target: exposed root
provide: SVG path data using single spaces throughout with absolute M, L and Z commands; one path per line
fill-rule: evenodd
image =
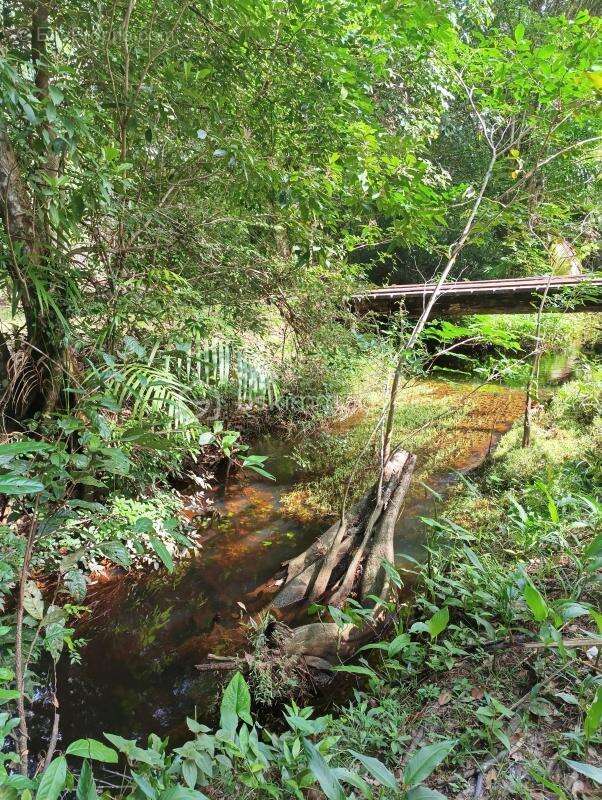
M 383 562 L 393 563 L 395 526 L 402 509 L 416 463 L 416 456 L 400 449 L 392 454 L 384 468 L 381 481 L 376 483 L 345 519 L 333 525 L 303 552 L 285 564 L 286 570 L 284 584 L 267 609 L 268 615 L 259 622 L 254 621 L 253 652 L 233 659 L 218 659 L 199 665 L 199 669 L 239 669 L 248 675 L 257 695 L 267 700 L 304 690 L 320 674 L 328 673 L 332 664 L 350 658 L 360 646 L 374 637 L 385 622 L 383 608 L 376 609 L 371 621 L 359 627 L 353 624 L 341 625 L 334 622 L 322 621 L 295 626 L 283 624 L 283 615 L 291 623 L 309 603 L 342 606 L 352 594 L 364 607 L 378 600 L 386 601 L 390 593 L 390 578 Z M 275 620 L 269 611 L 275 612 L 280 619 Z

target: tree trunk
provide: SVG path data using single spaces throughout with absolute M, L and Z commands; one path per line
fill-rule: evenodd
M 34 273 L 39 274 L 47 261 L 53 244 L 44 219 L 45 211 L 44 204 L 38 204 L 39 210 L 34 210 L 34 201 L 23 177 L 23 172 L 5 126 L 0 123 L 0 213 L 7 235 L 7 252 L 6 266 L 25 319 L 26 340 L 12 343 L 6 342 L 1 352 L 2 362 L 0 369 L 7 382 L 7 387 L 0 401 L 0 406 L 6 419 L 15 424 L 41 410 L 48 410 L 55 405 L 58 398 L 58 382 L 62 368 L 62 341 L 64 330 L 59 309 L 64 309 L 65 304 L 55 286 L 48 286 L 46 297 L 41 297 L 37 283 L 32 278 Z M 36 4 L 32 13 L 31 56 L 35 72 L 36 93 L 42 98 L 48 94 L 49 79 L 46 61 L 46 41 L 48 33 L 48 4 L 41 2 Z M 43 170 L 55 176 L 58 169 L 57 156 L 48 145 Z M 44 129 L 53 137 L 47 123 Z

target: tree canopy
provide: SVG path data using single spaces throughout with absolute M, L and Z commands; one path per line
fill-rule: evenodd
M 499 151 L 459 274 L 500 275 L 538 271 L 549 261 L 550 247 L 565 247 L 589 264 L 596 249 L 600 19 L 573 7 L 538 10 L 524 3 L 505 4 L 436 2 L 224 2 L 202 7 L 193 2 L 117 0 L 109 5 L 88 2 L 3 4 L 4 37 L 0 54 L 0 191 L 4 310 L 2 322 L 3 405 L 8 416 L 17 420 L 64 402 L 63 389 L 103 353 L 114 356 L 125 338 L 144 331 L 158 344 L 222 335 L 228 338 L 288 325 L 301 347 L 312 346 L 323 327 L 340 316 L 343 298 L 363 279 L 403 262 L 433 275 L 463 224 L 485 174 L 493 138 Z

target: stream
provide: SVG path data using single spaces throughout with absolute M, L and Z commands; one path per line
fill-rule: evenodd
M 210 654 L 232 654 L 245 638 L 241 620 L 265 606 L 267 598 L 253 592 L 276 573 L 284 561 L 303 551 L 330 523 L 329 519 L 303 523 L 283 514 L 281 496 L 306 478 L 291 456 L 294 442 L 268 436 L 253 445 L 253 452 L 270 456 L 266 466 L 277 480 L 271 481 L 246 475 L 239 476 L 215 497 L 218 514 L 204 530 L 205 545 L 192 557 L 180 562 L 172 575 L 155 571 L 140 580 L 130 577 L 99 579 L 91 588 L 92 612 L 77 629 L 76 636 L 86 640 L 79 663 L 70 664 L 63 657 L 58 670 L 61 742 L 87 737 L 102 738 L 103 731 L 117 733 L 129 739 L 143 739 L 151 732 L 170 737 L 171 744 L 181 743 L 187 735 L 186 715 L 212 722 L 220 693 L 213 672 L 201 672 L 195 667 Z M 439 500 L 460 478 L 458 473 L 467 473 L 479 465 L 519 415 L 524 396 L 517 390 L 499 387 L 484 406 L 467 415 L 454 433 L 465 440 L 461 458 L 450 462 L 448 471 L 429 477 L 428 486 L 416 479 L 396 528 L 396 560 L 402 567 L 405 555 L 421 559 L 426 528 L 420 517 L 436 516 Z M 51 703 L 41 701 L 38 705 L 32 739 L 32 750 L 43 749 L 50 725 Z M 332 431 L 334 437 L 356 422 L 353 417 Z

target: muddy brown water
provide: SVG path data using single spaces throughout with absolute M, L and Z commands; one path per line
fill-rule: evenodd
M 179 563 L 173 575 L 157 572 L 137 581 L 127 577 L 100 582 L 91 588 L 97 599 L 92 616 L 76 634 L 86 639 L 79 663 L 70 664 L 63 658 L 58 671 L 61 743 L 84 737 L 101 738 L 104 731 L 142 740 L 151 732 L 170 737 L 173 745 L 186 737 L 185 717 L 197 715 L 199 719 L 214 721 L 219 691 L 214 674 L 196 669 L 209 653 L 233 654 L 242 641 L 241 617 L 245 616 L 240 602 L 252 613 L 265 604 L 265 598 L 258 598 L 253 591 L 277 572 L 283 561 L 301 552 L 324 530 L 327 520 L 304 524 L 283 515 L 280 498 L 303 477 L 291 457 L 292 443 L 268 437 L 255 445 L 254 451 L 269 455 L 268 469 L 277 477 L 275 482 L 247 477 L 233 481 L 215 502 L 221 517 L 207 531 L 208 541 L 195 556 Z M 489 420 L 471 415 L 460 424 L 462 436 L 468 437 L 461 463 L 451 464 L 454 470 L 428 480 L 431 491 L 416 481 L 396 530 L 396 559 L 404 566 L 404 555 L 422 559 L 425 530 L 421 517 L 436 515 L 438 502 L 435 492 L 442 496 L 459 478 L 457 470 L 468 472 L 480 464 L 498 439 L 518 415 L 517 391 L 501 389 L 494 402 L 497 410 Z M 51 713 L 50 702 L 41 690 L 31 724 L 31 752 L 42 751 L 49 732 Z

